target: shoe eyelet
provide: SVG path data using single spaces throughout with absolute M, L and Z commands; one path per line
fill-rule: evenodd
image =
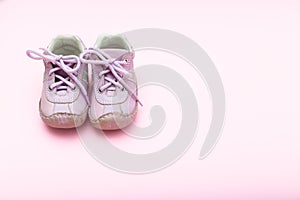
M 127 65 L 129 61 L 127 60 L 129 59 L 125 59 L 124 60 L 126 63 Z

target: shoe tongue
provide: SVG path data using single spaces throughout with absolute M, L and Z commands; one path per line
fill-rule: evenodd
M 127 53 L 128 51 L 124 49 L 102 49 L 103 52 L 107 54 L 112 58 L 119 58 L 123 55 Z M 106 94 L 106 95 L 111 97 L 116 95 L 115 87 L 113 86 L 108 88 L 107 87 Z M 111 74 L 107 74 L 107 77 L 114 79 L 113 75 Z
M 124 54 L 128 52 L 127 50 L 123 49 L 102 49 L 102 51 L 106 53 L 112 58 L 118 58 L 122 56 Z
M 66 72 L 65 72 L 61 69 L 57 71 L 56 70 L 55 74 L 60 76 L 66 79 L 68 76 Z M 64 91 L 67 89 L 63 88 L 59 88 L 58 86 L 57 91 L 62 91 L 60 90 Z M 55 82 L 57 82 L 61 80 L 57 78 L 56 79 L 55 77 Z M 67 84 L 63 83 L 62 82 L 61 86 L 67 86 Z M 75 66 L 75 64 L 70 65 L 71 68 L 74 68 Z M 57 66 L 52 66 L 55 67 Z

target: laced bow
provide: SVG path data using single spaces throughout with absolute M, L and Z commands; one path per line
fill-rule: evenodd
M 27 50 L 26 53 L 30 58 L 37 60 L 43 60 L 46 62 L 50 62 L 55 66 L 49 71 L 49 75 L 54 74 L 55 76 L 59 81 L 52 83 L 49 87 L 51 90 L 55 88 L 59 89 L 60 90 L 67 89 L 67 87 L 69 87 L 74 90 L 76 88 L 76 84 L 78 86 L 81 92 L 84 96 L 87 103 L 90 105 L 89 99 L 85 88 L 82 84 L 77 78 L 78 72 L 81 66 L 81 62 L 79 57 L 74 55 L 67 55 L 65 56 L 53 54 L 52 52 L 45 48 L 40 48 L 43 52 L 36 51 L 32 50 Z M 60 75 L 55 73 L 55 72 L 59 71 L 60 70 L 64 71 L 67 75 L 67 77 L 64 77 Z M 71 81 L 72 79 L 74 82 L 73 84 Z M 72 66 L 74 66 L 75 65 L 74 69 Z
M 121 66 L 127 63 L 128 62 L 119 60 L 119 58 L 112 58 L 106 53 L 98 49 L 92 48 L 90 48 L 87 50 L 82 54 L 80 56 L 81 61 L 85 63 L 97 65 L 103 65 L 106 67 L 104 70 L 99 73 L 99 77 L 104 76 L 104 81 L 105 79 L 106 83 L 102 85 L 100 85 L 100 81 L 98 87 L 100 91 L 110 90 L 114 90 L 116 89 L 112 86 L 116 86 L 120 88 L 125 88 L 132 97 L 142 106 L 142 104 L 135 93 L 128 85 L 123 79 L 123 77 L 128 75 L 129 73 Z M 100 59 L 93 59 L 85 58 L 89 55 L 95 55 Z M 110 77 L 107 75 L 109 74 L 113 75 Z

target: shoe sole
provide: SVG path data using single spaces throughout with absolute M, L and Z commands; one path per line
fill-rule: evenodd
M 118 130 L 126 127 L 132 123 L 136 116 L 137 112 L 137 106 L 136 106 L 133 113 L 129 114 L 130 115 L 125 115 L 118 113 L 108 113 L 102 116 L 95 120 L 91 119 L 91 115 L 89 110 L 89 116 L 91 124 L 96 128 L 102 130 Z
M 40 111 L 40 116 L 44 123 L 49 126 L 55 128 L 67 129 L 79 127 L 79 126 L 83 125 L 86 120 L 87 116 L 87 108 L 86 111 L 79 115 L 67 113 L 56 113 L 52 115 L 48 116 L 45 116 L 41 111 L 41 109 L 39 109 Z

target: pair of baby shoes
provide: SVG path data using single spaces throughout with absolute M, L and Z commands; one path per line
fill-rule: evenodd
M 25 53 L 31 58 L 38 60 L 43 60 L 45 68 L 42 93 L 39 104 L 40 115 L 42 119 L 47 125 L 57 128 L 72 128 L 77 127 L 83 124 L 88 116 L 93 126 L 99 129 L 106 130 L 114 130 L 123 128 L 129 125 L 134 119 L 137 112 L 137 103 L 140 103 L 137 96 L 137 83 L 133 67 L 134 52 L 133 49 L 124 35 L 103 36 L 98 38 L 93 48 L 86 48 L 81 39 L 77 36 L 65 35 L 59 35 L 52 40 L 47 48 L 42 48 L 38 51 L 29 50 Z

